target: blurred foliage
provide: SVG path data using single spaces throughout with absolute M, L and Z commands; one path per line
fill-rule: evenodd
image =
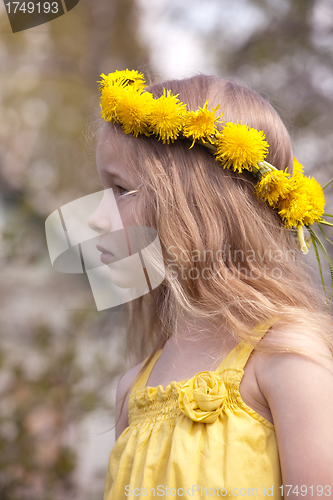
M 80 427 L 88 414 L 92 417 L 99 411 L 109 412 L 111 421 L 110 393 L 114 378 L 124 367 L 111 342 L 119 331 L 120 318 L 117 310 L 97 313 L 87 279 L 82 275 L 61 275 L 54 272 L 49 261 L 44 229 L 45 217 L 64 204 L 101 189 L 95 166 L 94 138 L 99 122 L 99 99 L 96 82 L 101 74 L 127 68 L 135 68 L 151 74 L 162 73 L 163 57 L 171 47 L 175 58 L 180 57 L 181 34 L 195 41 L 194 47 L 202 46 L 206 58 L 213 62 L 215 73 L 242 81 L 267 97 L 289 125 L 298 158 L 313 175 L 323 184 L 333 176 L 333 7 L 331 0 L 186 0 L 162 0 L 156 4 L 146 0 L 81 0 L 72 11 L 46 25 L 13 35 L 3 9 L 0 14 L 0 221 L 0 332 L 0 500 L 81 500 L 102 498 L 102 485 L 93 483 L 90 491 L 81 489 L 83 478 L 77 475 L 81 458 L 77 446 L 80 441 Z M 154 9 L 158 13 L 149 31 L 142 30 L 145 13 Z M 327 208 L 332 214 L 332 183 L 326 192 Z M 152 57 L 157 46 L 161 52 Z
M 38 323 L 30 326 L 29 341 L 23 347 L 24 355 L 3 342 L 0 359 L 3 378 L 0 390 L 1 405 L 0 410 L 0 494 L 1 500 L 46 499 L 78 497 L 78 487 L 73 474 L 77 465 L 77 453 L 74 442 L 70 442 L 69 436 L 72 428 L 78 425 L 89 413 L 107 411 L 112 415 L 113 410 L 110 400 L 110 382 L 122 367 L 117 363 L 110 364 L 110 353 L 106 351 L 102 354 L 95 350 L 88 361 L 82 354 L 80 347 L 84 339 L 83 324 L 90 321 L 88 315 L 73 314 L 68 328 L 60 336 L 55 334 L 49 324 Z
M 305 166 L 308 172 L 315 173 L 318 180 L 324 184 L 333 175 L 333 42 L 333 3 L 329 0 L 284 0 L 280 2 L 269 0 L 251 0 L 250 4 L 255 8 L 258 16 L 264 14 L 264 22 L 244 38 L 240 34 L 240 41 L 231 36 L 227 43 L 223 43 L 225 34 L 218 30 L 214 31 L 209 42 L 209 50 L 213 50 L 214 43 L 217 63 L 220 67 L 220 71 L 243 81 L 257 90 L 275 106 L 288 125 L 295 143 L 295 150 L 300 160 Z
M 45 237 L 45 219 L 52 212 L 67 202 L 101 189 L 95 166 L 94 134 L 99 122 L 98 83 L 101 73 L 146 64 L 148 58 L 146 49 L 137 36 L 137 12 L 134 0 L 101 0 L 97 2 L 81 0 L 78 6 L 66 15 L 46 25 L 12 35 L 4 10 L 0 16 L 0 63 L 2 72 L 0 82 L 0 302 L 0 371 L 0 500 L 34 500 L 97 499 L 102 497 L 107 461 L 92 463 L 88 479 L 79 476 L 82 448 L 82 427 L 88 418 L 93 419 L 105 415 L 105 430 L 111 430 L 104 441 L 112 443 L 113 405 L 114 380 L 124 368 L 124 363 L 114 352 L 113 339 L 119 331 L 119 316 L 116 310 L 97 313 L 87 278 L 82 275 L 59 275 L 53 271 L 49 260 Z M 100 470 L 101 480 L 96 479 Z

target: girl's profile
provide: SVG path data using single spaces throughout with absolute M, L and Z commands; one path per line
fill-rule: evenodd
M 109 459 L 104 500 L 122 499 L 129 496 L 176 497 L 255 496 L 259 498 L 316 498 L 333 495 L 333 434 L 331 430 L 333 407 L 333 327 L 325 298 L 313 283 L 304 254 L 308 252 L 307 230 L 313 235 L 313 224 L 325 220 L 323 190 L 315 179 L 308 177 L 293 155 L 290 136 L 278 114 L 265 99 L 245 86 L 219 77 L 201 75 L 146 86 L 143 74 L 127 70 L 104 75 L 100 84 L 103 121 L 97 147 L 97 167 L 105 189 L 112 189 L 123 225 L 155 228 L 160 239 L 165 271 L 164 281 L 149 293 L 125 305 L 129 348 L 139 363 L 119 380 L 116 399 L 116 442 Z M 112 263 L 112 251 L 103 245 L 106 235 L 113 231 L 113 215 L 102 202 L 88 223 L 100 236 L 101 262 Z

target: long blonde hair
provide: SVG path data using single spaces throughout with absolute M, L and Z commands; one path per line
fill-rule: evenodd
M 333 350 L 331 317 L 326 312 L 324 299 L 311 280 L 310 271 L 297 245 L 292 231 L 285 228 L 278 214 L 264 202 L 256 198 L 253 191 L 255 180 L 250 173 L 237 174 L 222 168 L 209 151 L 197 144 L 191 149 L 189 140 L 177 140 L 174 144 L 164 145 L 153 137 L 127 135 L 126 140 L 126 162 L 141 178 L 137 223 L 157 229 L 165 261 L 166 276 L 162 284 L 150 293 L 126 305 L 124 317 L 127 321 L 129 348 L 139 361 L 149 355 L 147 362 L 176 330 L 178 318 L 185 314 L 195 318 L 203 318 L 227 331 L 236 339 L 253 340 L 253 327 L 273 316 L 282 324 L 298 326 L 321 338 Z M 269 103 L 255 92 L 243 85 L 213 76 L 198 75 L 191 78 L 169 81 L 150 86 L 148 90 L 156 97 L 162 96 L 163 88 L 170 89 L 191 110 L 195 110 L 209 99 L 210 110 L 220 104 L 224 122 L 241 120 L 249 126 L 263 131 L 270 146 L 267 160 L 276 167 L 292 173 L 293 153 L 289 135 L 281 119 Z M 119 126 L 107 124 L 114 147 L 119 150 L 119 134 L 124 134 Z M 263 344 L 262 349 L 274 349 Z

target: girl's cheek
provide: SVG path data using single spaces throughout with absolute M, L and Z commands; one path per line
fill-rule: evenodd
M 127 226 L 136 225 L 135 220 L 135 204 L 131 202 L 125 203 L 120 203 L 122 202 L 118 203 L 118 207 L 122 221 L 124 226 Z

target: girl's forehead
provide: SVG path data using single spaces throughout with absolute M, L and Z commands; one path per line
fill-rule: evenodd
M 96 154 L 97 158 L 97 162 L 104 164 L 100 166 L 103 166 L 110 162 L 118 162 L 125 163 L 125 158 L 122 158 L 126 155 L 120 154 L 124 146 L 122 143 L 123 141 L 118 137 L 114 137 L 110 131 L 104 126 L 98 140 Z
M 126 177 L 135 179 L 137 175 L 134 167 L 131 162 L 128 161 L 128 156 L 126 153 L 126 147 L 128 147 L 128 138 L 122 134 L 113 135 L 107 127 L 103 127 L 102 131 L 98 140 L 96 153 L 97 167 L 98 171 L 116 175 L 121 172 L 123 178 L 125 174 Z

